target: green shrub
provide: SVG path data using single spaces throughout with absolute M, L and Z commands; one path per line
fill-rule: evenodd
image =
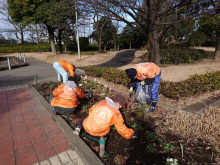
M 98 44 L 89 44 L 88 47 L 88 49 L 86 50 L 91 51 L 98 51 Z
M 161 64 L 173 64 L 186 63 L 190 63 L 194 61 L 196 61 L 205 57 L 205 53 L 204 50 L 190 49 L 161 49 L 160 52 L 160 60 Z
M 39 51 L 38 49 L 38 45 L 16 45 L 12 47 L 0 47 L 0 53 L 6 53 L 21 52 L 37 52 Z M 50 52 L 51 50 L 50 45 L 46 44 L 44 45 L 40 45 L 40 50 L 42 52 Z
M 175 99 L 178 99 L 182 97 L 187 97 L 195 95 L 200 93 L 217 90 L 220 90 L 220 71 L 215 71 L 208 73 L 200 75 L 197 74 L 193 75 L 188 79 L 184 81 L 180 82 L 171 82 L 161 81 L 159 92 L 163 94 L 164 96 Z
M 190 78 L 184 81 L 180 82 L 175 82 L 161 81 L 159 89 L 159 93 L 161 93 L 165 96 L 174 99 L 178 99 L 182 97 L 189 97 L 200 93 L 217 90 L 220 90 L 220 71 L 215 71 L 208 73 L 200 75 L 197 74 L 190 76 Z M 128 87 L 130 82 L 130 80 L 127 76 L 125 72 L 125 71 L 118 69 L 110 67 L 102 68 L 104 67 L 91 66 L 89 66 L 84 68 L 86 75 L 88 75 L 94 77 L 103 77 L 105 80 L 113 82 L 117 84 L 122 84 Z
M 114 83 L 118 84 L 122 84 L 126 86 L 130 85 L 129 84 L 130 79 L 129 79 L 125 73 L 125 71 L 118 69 L 117 69 L 110 67 L 105 68 L 103 67 L 98 67 L 88 66 L 90 67 L 85 67 L 84 69 L 86 74 L 93 77 L 102 77 L 108 81 L 114 82 Z
M 79 40 L 80 46 L 80 50 L 84 51 L 88 49 L 89 42 L 89 38 L 85 37 L 80 37 Z
M 82 44 L 80 40 L 80 50 L 87 51 L 98 51 L 98 44 L 90 44 L 82 46 L 83 42 Z M 77 51 L 78 50 L 77 43 L 75 42 L 71 42 L 73 43 L 68 43 L 67 46 L 67 50 L 70 51 Z

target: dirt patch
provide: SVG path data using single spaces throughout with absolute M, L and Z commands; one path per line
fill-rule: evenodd
M 101 159 L 106 164 L 114 164 L 114 163 L 127 165 L 134 164 L 166 164 L 168 157 L 178 159 L 178 163 L 182 165 L 187 163 L 192 164 L 205 164 L 203 163 L 212 164 L 219 162 L 219 155 L 218 148 L 220 140 L 218 134 L 218 130 L 220 126 L 219 115 L 220 109 L 210 109 L 202 116 L 192 116 L 182 112 L 171 111 L 157 106 L 153 114 L 148 114 L 144 108 L 132 104 L 132 99 L 126 95 L 125 96 L 128 103 L 125 109 L 121 110 L 126 126 L 137 131 L 137 139 L 133 139 L 127 140 L 120 136 L 116 129 L 113 129 L 109 138 L 106 144 L 106 155 Z M 67 115 L 68 119 L 65 115 L 61 115 L 66 121 L 74 129 L 78 122 L 84 117 L 88 115 L 88 109 L 97 102 L 104 98 L 102 94 L 106 92 L 106 95 L 110 97 L 120 92 L 121 85 L 115 85 L 119 89 L 116 91 L 112 91 L 110 85 L 107 90 L 102 86 L 99 85 L 100 79 L 96 79 L 88 77 L 83 80 L 78 83 L 83 84 L 81 88 L 85 93 L 91 92 L 92 97 L 87 99 L 80 100 L 82 110 L 74 114 Z M 99 155 L 99 142 L 98 144 L 99 137 L 91 136 L 83 132 L 80 136 L 97 155 Z M 56 86 L 56 82 L 49 82 L 36 87 L 41 94 L 48 100 L 49 95 L 58 84 Z M 87 81 L 87 79 L 94 79 L 93 83 Z M 39 90 L 40 86 L 43 90 Z

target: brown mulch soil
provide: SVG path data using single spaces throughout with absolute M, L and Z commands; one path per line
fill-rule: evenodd
M 110 137 L 107 141 L 106 146 L 106 155 L 101 159 L 104 163 L 109 165 L 114 164 L 128 164 L 126 165 L 135 164 L 166 164 L 166 159 L 169 157 L 177 159 L 179 164 L 210 164 L 212 163 L 217 164 L 219 161 L 219 145 L 215 146 L 209 142 L 199 138 L 194 138 L 190 135 L 183 137 L 174 131 L 170 130 L 169 125 L 165 124 L 168 117 L 177 113 L 157 106 L 153 114 L 149 114 L 145 111 L 143 111 L 143 107 L 132 105 L 133 100 L 124 93 L 128 103 L 127 107 L 121 111 L 127 127 L 132 128 L 137 131 L 137 138 L 128 140 L 121 137 L 115 128 L 112 131 Z M 104 98 L 99 96 L 103 93 L 99 93 L 96 89 L 93 89 L 93 96 L 89 99 L 81 99 L 81 110 L 75 114 L 67 115 L 69 119 L 67 119 L 65 115 L 61 115 L 72 128 L 74 128 L 80 120 L 88 114 L 88 109 L 95 103 Z M 48 82 L 34 87 L 44 96 L 44 98 L 48 100 L 49 94 L 58 86 L 57 82 Z M 88 136 L 83 132 L 80 136 L 97 155 L 99 155 L 99 137 Z M 119 93 L 119 90 L 115 91 L 111 89 L 111 93 L 108 89 L 107 94 L 110 97 Z M 84 92 L 87 94 L 90 87 L 81 87 Z M 95 140 L 91 139 L 90 137 L 97 139 Z M 171 149 L 173 145 L 174 149 Z
M 15 68 L 22 67 L 27 65 L 28 64 L 24 62 L 17 58 L 12 56 L 13 57 L 9 57 L 9 59 L 11 68 Z M 8 59 L 7 59 L 8 57 L 0 57 L 0 71 L 3 70 L 8 70 L 9 68 L 8 63 Z

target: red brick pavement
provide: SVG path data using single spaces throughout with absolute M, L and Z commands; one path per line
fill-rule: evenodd
M 0 129 L 0 164 L 3 165 L 30 165 L 36 163 L 67 150 L 73 148 L 73 146 L 51 117 L 47 111 L 34 96 L 29 88 L 22 88 L 18 89 L 0 91 L 0 122 L 1 120 Z

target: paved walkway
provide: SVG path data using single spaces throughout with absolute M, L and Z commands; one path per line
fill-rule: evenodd
M 99 165 L 103 164 L 101 161 L 80 138 L 80 137 L 72 133 L 72 129 L 68 125 L 59 115 L 55 115 L 51 112 L 51 108 L 48 102 L 29 84 L 35 82 L 35 76 L 44 77 L 56 78 L 56 74 L 51 65 L 32 58 L 27 58 L 27 62 L 29 62 L 29 66 L 9 70 L 1 71 L 0 78 L 0 122 L 1 120 L 0 129 L 0 165 L 79 165 Z
M 0 128 L 0 165 L 9 164 L 26 165 L 34 164 L 42 161 L 41 165 L 42 164 L 84 164 L 82 160 L 77 153 L 74 148 L 74 144 L 71 143 L 66 136 L 57 125 L 48 112 L 41 104 L 38 100 L 34 98 L 29 88 L 21 88 L 19 89 L 15 89 L 3 91 L 0 91 L 0 119 L 1 123 Z

